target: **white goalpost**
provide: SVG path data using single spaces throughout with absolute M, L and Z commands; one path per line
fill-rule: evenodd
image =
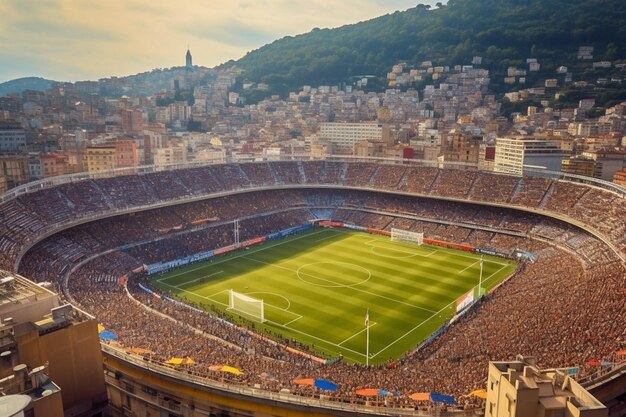
M 261 322 L 265 322 L 264 313 L 264 304 L 263 300 L 258 299 L 236 292 L 232 288 L 229 292 L 229 310 L 233 310 L 251 317 Z
M 415 243 L 419 245 L 423 244 L 424 233 L 414 232 L 400 229 L 392 228 L 391 231 L 391 241 L 405 241 Z

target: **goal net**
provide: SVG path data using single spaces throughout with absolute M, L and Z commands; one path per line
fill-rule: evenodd
M 263 300 L 258 299 L 236 292 L 231 289 L 229 292 L 229 310 L 233 310 L 246 315 L 262 322 L 264 322 L 264 304 Z
M 391 230 L 391 241 L 404 241 L 411 242 L 415 243 L 419 245 L 423 244 L 423 239 L 424 235 L 423 233 L 413 232 L 405 230 L 393 228 Z

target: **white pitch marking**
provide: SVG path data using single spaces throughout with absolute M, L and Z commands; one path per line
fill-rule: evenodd
M 221 271 L 215 272 L 208 275 L 188 281 L 182 282 L 184 283 L 179 283 L 179 286 L 183 286 L 206 279 L 224 272 L 223 270 Z M 158 280 L 158 282 L 162 282 L 162 280 Z M 170 278 L 166 278 L 164 279 L 168 279 Z
M 347 338 L 338 344 L 338 346 L 340 346 L 344 343 L 348 341 L 365 331 L 366 331 L 366 329 L 362 329 L 362 330 L 358 332 Z M 377 324 L 378 323 L 374 322 L 369 326 L 370 328 Z
M 457 273 L 460 274 L 465 271 L 472 267 L 480 262 L 480 261 L 481 260 L 477 261 L 468 266 L 462 270 Z

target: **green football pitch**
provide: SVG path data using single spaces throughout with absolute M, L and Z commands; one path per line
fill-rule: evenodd
M 479 284 L 480 255 L 433 246 L 391 241 L 389 237 L 339 229 L 314 229 L 307 232 L 238 251 L 206 261 L 185 266 L 153 277 L 153 284 L 209 311 L 215 308 L 229 312 L 235 322 L 246 314 L 228 310 L 230 290 L 264 301 L 265 322 L 253 324 L 257 331 L 296 340 L 327 356 L 336 357 L 342 354 L 346 361 L 366 363 L 366 338 L 365 315 L 369 310 L 369 364 L 376 364 L 397 358 L 420 343 L 454 315 L 457 299 Z M 497 257 L 483 256 L 483 286 L 490 289 L 515 271 L 516 264 Z

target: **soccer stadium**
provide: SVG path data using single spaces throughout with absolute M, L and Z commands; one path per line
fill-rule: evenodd
M 469 164 L 431 164 L 419 161 L 328 156 L 322 159 L 299 158 L 260 161 L 232 160 L 211 164 L 137 168 L 51 178 L 15 188 L 1 198 L 0 267 L 38 282 L 49 282 L 65 299 L 98 319 L 109 401 L 120 404 L 119 416 L 141 402 L 145 415 L 259 415 L 318 414 L 421 415 L 471 412 L 484 408 L 489 362 L 528 355 L 591 391 L 623 372 L 626 353 L 625 307 L 626 219 L 624 213 L 626 190 L 616 185 L 586 177 L 530 170 L 520 177 L 484 172 Z

